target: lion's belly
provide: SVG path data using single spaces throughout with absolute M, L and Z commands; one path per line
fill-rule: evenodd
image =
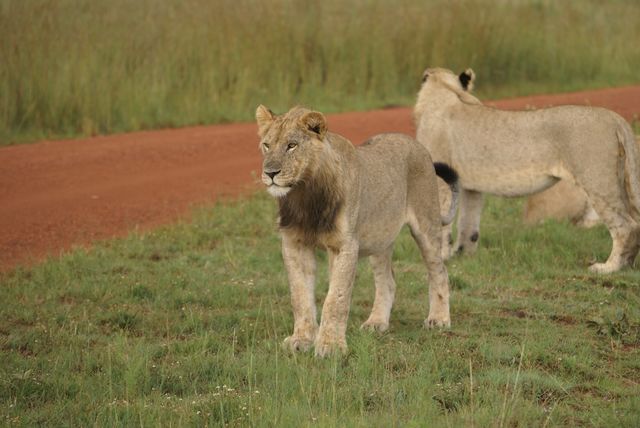
M 454 167 L 459 173 L 462 187 L 472 190 L 504 196 L 523 196 L 543 190 L 556 183 L 560 177 L 566 177 L 566 171 L 553 145 L 546 138 L 529 138 L 517 135 L 512 138 L 495 139 L 491 144 L 477 144 L 474 150 L 465 150 L 461 147 L 473 147 L 473 141 L 468 134 L 460 140 L 466 143 L 452 149 L 452 162 Z M 484 135 L 480 130 L 477 134 L 481 141 L 491 141 L 489 134 Z
M 406 220 L 405 215 L 407 200 L 406 183 L 402 177 L 391 178 L 391 174 L 400 175 L 402 170 L 397 167 L 385 174 L 386 179 L 379 179 L 374 183 L 368 183 L 362 189 L 356 230 L 361 256 L 366 256 L 386 250 L 393 242 Z
M 373 223 L 361 228 L 358 233 L 359 247 L 359 253 L 361 258 L 382 252 L 391 246 L 404 224 L 404 219 L 399 216 L 398 221 L 384 224 L 379 224 Z
M 462 187 L 466 189 L 503 196 L 522 196 L 527 195 L 541 191 L 555 184 L 559 179 L 557 175 L 544 170 L 529 168 L 524 168 L 516 170 L 512 169 L 508 170 L 488 168 L 472 168 L 466 170 L 460 177 Z

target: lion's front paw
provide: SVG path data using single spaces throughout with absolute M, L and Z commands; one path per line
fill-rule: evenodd
M 324 357 L 338 353 L 342 354 L 346 353 L 347 349 L 347 345 L 345 340 L 333 340 L 329 338 L 323 337 L 318 337 L 315 342 L 315 356 L 320 357 Z
M 284 339 L 283 343 L 283 347 L 288 351 L 293 352 L 306 352 L 310 350 L 314 343 L 312 339 L 293 335 L 288 337 Z
M 449 328 L 451 325 L 450 319 L 448 315 L 444 315 L 436 316 L 429 315 L 429 316 L 424 322 L 424 327 L 428 329 L 439 327 L 437 328 Z
M 361 325 L 360 329 L 373 332 L 377 332 L 381 333 L 386 331 L 389 327 L 389 323 L 381 320 L 369 319 Z

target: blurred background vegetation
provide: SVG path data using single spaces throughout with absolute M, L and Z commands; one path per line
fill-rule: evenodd
M 442 66 L 458 70 L 471 65 L 478 75 L 477 92 L 485 98 L 621 85 L 638 82 L 640 63 L 640 3 L 636 0 L 582 1 L 520 0 L 352 0 L 348 1 L 256 0 L 0 0 L 0 141 L 4 144 L 37 139 L 108 133 L 154 128 L 251 120 L 256 105 L 263 102 L 279 112 L 299 102 L 327 112 L 369 109 L 392 105 L 412 105 L 422 72 L 428 66 Z

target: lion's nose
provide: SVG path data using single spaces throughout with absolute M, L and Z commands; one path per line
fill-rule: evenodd
M 265 171 L 265 174 L 271 178 L 273 180 L 275 176 L 281 172 L 281 170 L 276 170 L 278 171 Z

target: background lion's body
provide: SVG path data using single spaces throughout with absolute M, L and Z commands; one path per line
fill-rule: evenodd
M 529 224 L 535 224 L 547 219 L 568 220 L 579 226 L 586 227 L 591 227 L 602 222 L 601 221 L 589 203 L 587 196 L 581 188 L 567 180 L 561 180 L 560 182 L 548 189 L 528 197 L 523 210 L 523 220 Z M 640 137 L 636 137 L 636 144 L 640 151 Z
M 575 224 L 582 226 L 590 226 L 596 223 L 585 223 L 585 218 L 590 211 L 590 207 L 587 196 L 579 187 L 568 180 L 561 180 L 556 184 L 541 192 L 528 197 L 523 210 L 523 219 L 526 224 L 535 224 L 547 219 L 552 218 L 558 220 L 568 220 Z
M 640 244 L 640 159 L 631 128 L 625 120 L 614 112 L 602 108 L 575 106 L 563 106 L 531 111 L 505 111 L 485 106 L 467 92 L 452 72 L 442 69 L 432 69 L 425 73 L 428 77 L 420 92 L 415 109 L 418 140 L 427 146 L 434 160 L 448 163 L 458 171 L 463 192 L 460 207 L 456 248 L 463 251 L 476 250 L 483 192 L 504 196 L 520 196 L 542 191 L 562 179 L 575 184 L 587 194 L 595 210 L 608 226 L 614 241 L 612 252 L 607 263 L 593 265 L 593 269 L 599 272 L 610 272 L 632 263 Z M 469 75 L 465 75 L 465 82 L 473 82 L 473 72 L 469 70 Z

